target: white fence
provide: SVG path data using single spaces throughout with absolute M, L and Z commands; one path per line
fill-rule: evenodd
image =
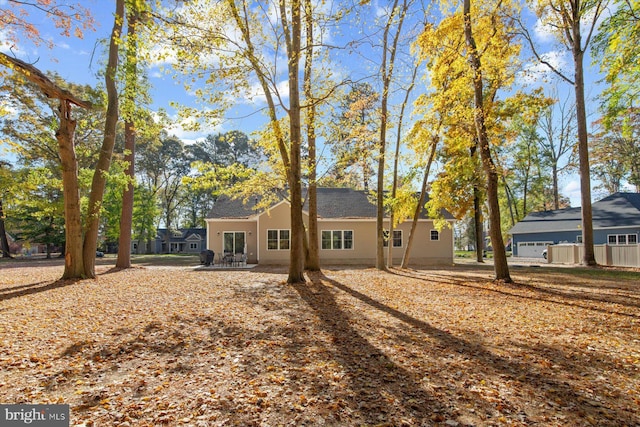
M 630 245 L 613 245 L 605 244 L 603 245 L 594 245 L 594 249 L 596 261 L 599 265 L 610 266 L 633 267 L 640 267 L 640 244 Z M 552 245 L 548 246 L 547 257 L 549 263 L 564 264 L 581 264 L 583 255 L 583 245 L 561 244 L 563 245 Z

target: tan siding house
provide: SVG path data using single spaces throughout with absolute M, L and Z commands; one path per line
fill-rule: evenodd
M 207 218 L 207 248 L 219 255 L 226 253 L 245 254 L 246 262 L 252 264 L 288 264 L 290 254 L 290 203 L 284 200 L 265 211 L 258 211 L 238 200 L 220 197 Z M 376 206 L 370 201 L 367 192 L 341 188 L 318 188 L 318 215 L 319 253 L 321 265 L 344 264 L 371 266 L 376 264 Z M 432 219 L 428 218 L 425 210 L 417 227 L 410 258 L 411 266 L 453 264 L 453 227 L 437 230 Z M 393 248 L 394 265 L 400 263 L 409 239 L 411 224 L 409 220 L 395 228 L 393 237 L 387 241 Z M 443 212 L 444 217 L 452 226 L 454 219 L 448 212 Z M 308 212 L 304 205 L 304 221 L 308 225 Z

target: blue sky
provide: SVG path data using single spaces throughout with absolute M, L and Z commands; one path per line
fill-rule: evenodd
M 95 85 L 103 81 L 97 75 L 102 69 L 104 43 L 108 38 L 113 24 L 114 2 L 102 0 L 83 0 L 82 4 L 91 10 L 96 23 L 96 31 L 86 31 L 82 39 L 62 37 L 43 15 L 32 14 L 31 19 L 39 28 L 43 37 L 54 41 L 54 47 L 50 50 L 45 46 L 37 46 L 22 40 L 10 50 L 23 60 L 30 62 L 43 71 L 56 71 L 67 81 L 84 84 Z M 236 129 L 249 133 L 258 129 L 264 121 L 264 115 L 258 111 L 265 106 L 257 95 L 252 101 L 246 99 L 239 103 L 239 107 L 229 112 L 226 119 L 216 126 L 205 127 L 198 132 L 185 131 L 176 126 L 171 132 L 186 142 L 190 142 L 214 132 Z M 169 75 L 162 73 L 158 67 L 152 67 L 148 72 L 153 88 L 152 92 L 153 100 L 152 109 L 167 108 L 170 115 L 175 113 L 169 106 L 169 101 L 178 101 L 190 104 L 194 96 L 186 91 L 180 82 L 175 80 Z M 577 176 L 563 177 L 561 192 L 571 198 L 573 207 L 580 204 L 579 194 L 580 190 Z M 366 75 L 370 70 L 362 68 L 363 56 L 353 52 L 351 56 L 344 56 L 341 64 L 342 72 L 358 72 Z M 593 68 L 587 60 L 584 65 L 589 69 L 587 97 L 594 97 L 600 89 L 597 83 L 598 76 L 593 73 Z M 565 54 L 559 55 L 550 50 L 549 57 L 559 65 L 571 63 Z M 543 45 L 548 42 L 549 35 L 542 28 L 536 27 L 536 36 Z M 549 77 L 547 70 L 540 66 L 532 66 L 533 72 L 538 78 Z M 378 14 L 381 9 L 379 5 L 386 5 L 385 1 L 374 1 L 370 6 L 372 15 Z M 0 30 L 0 36 L 3 42 L 0 49 L 9 52 L 5 34 Z M 594 104 L 591 104 L 590 120 L 594 119 L 597 112 Z M 559 86 L 563 91 L 571 91 L 572 87 L 562 82 Z M 0 7 L 6 7 L 6 0 L 0 0 Z

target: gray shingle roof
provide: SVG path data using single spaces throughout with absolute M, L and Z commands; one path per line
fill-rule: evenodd
M 233 199 L 225 195 L 218 197 L 218 198 L 206 218 L 235 219 L 246 219 L 257 212 L 253 209 L 254 204 L 244 204 L 242 199 Z
M 592 204 L 593 228 L 598 229 L 630 226 L 628 227 L 640 226 L 640 193 L 615 193 Z M 510 230 L 511 234 L 563 231 L 570 230 L 576 230 L 581 224 L 581 207 L 549 211 L 536 212 L 528 215 Z
M 317 188 L 318 217 L 327 219 L 330 218 L 349 218 L 354 219 L 358 218 L 367 219 L 376 218 L 376 208 L 375 201 L 370 200 L 368 192 L 346 188 Z M 247 218 L 256 213 L 252 208 L 253 204 L 248 206 L 243 204 L 242 200 L 235 200 L 225 196 L 221 196 L 216 202 L 209 213 L 208 218 L 221 218 L 236 219 Z M 449 212 L 443 211 L 444 218 L 449 219 L 453 219 L 453 217 Z M 421 218 L 428 218 L 426 210 L 423 210 Z M 308 204 L 305 200 L 304 210 L 308 211 Z

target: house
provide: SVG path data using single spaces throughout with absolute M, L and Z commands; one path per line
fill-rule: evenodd
M 151 247 L 148 251 L 147 242 L 143 241 L 132 241 L 132 253 L 192 253 L 197 254 L 206 249 L 206 228 L 193 228 L 175 229 L 169 230 L 165 228 L 161 228 L 157 230 L 156 238 L 151 241 Z
M 207 216 L 207 248 L 218 254 L 227 252 L 245 254 L 247 262 L 253 264 L 288 264 L 290 255 L 290 202 L 284 199 L 265 210 L 258 210 L 252 205 L 245 205 L 242 201 L 220 196 Z M 369 192 L 345 188 L 317 188 L 319 254 L 321 265 L 340 264 L 375 265 L 377 240 L 376 227 L 376 205 L 369 197 Z M 412 243 L 411 265 L 453 264 L 453 217 L 447 212 L 442 213 L 451 226 L 438 231 L 424 209 L 417 225 L 416 237 Z M 396 228 L 389 243 L 393 245 L 394 264 L 399 264 L 406 248 L 411 226 L 411 221 L 405 221 Z M 303 221 L 308 224 L 308 205 L 303 206 Z
M 542 252 L 548 245 L 566 243 L 582 243 L 582 236 L 581 207 L 531 213 L 513 227 L 510 231 L 513 241 L 513 255 L 521 257 L 542 257 Z M 592 209 L 594 236 L 594 244 L 626 245 L 631 244 L 637 244 L 640 231 L 640 193 L 624 193 L 618 192 L 592 204 Z

